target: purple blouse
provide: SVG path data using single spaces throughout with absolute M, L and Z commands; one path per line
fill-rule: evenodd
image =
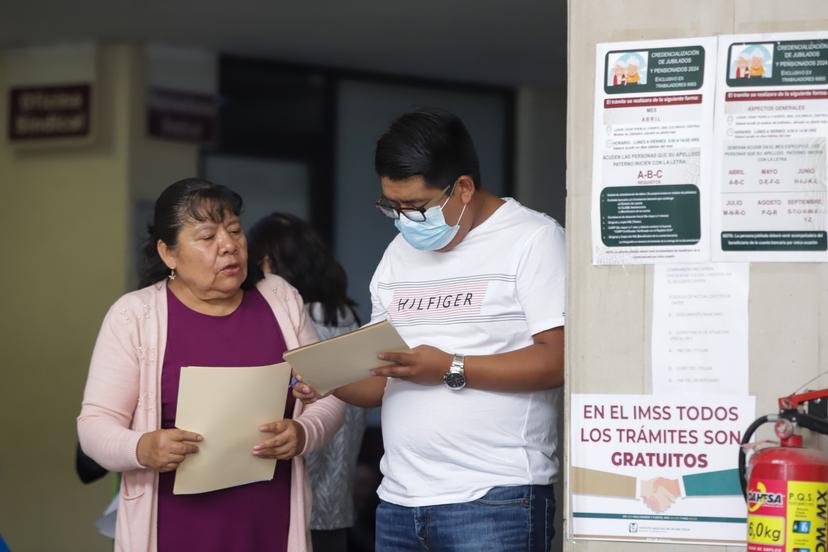
M 190 495 L 172 495 L 175 472 L 160 473 L 158 493 L 158 552 L 189 550 L 230 552 L 235 551 L 286 551 L 290 514 L 291 461 L 278 461 L 274 479 L 206 493 Z M 168 312 L 168 334 L 161 379 L 162 413 L 162 428 L 174 428 L 181 366 L 259 366 L 282 362 L 286 347 L 283 336 L 270 307 L 257 289 L 245 291 L 241 304 L 233 313 L 223 316 L 209 316 L 190 310 L 167 288 Z M 284 418 L 290 418 L 295 402 L 289 392 Z

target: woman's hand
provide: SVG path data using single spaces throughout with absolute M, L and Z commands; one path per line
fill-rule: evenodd
M 275 458 L 279 460 L 288 460 L 301 453 L 304 449 L 306 439 L 304 430 L 302 426 L 294 420 L 287 419 L 263 425 L 259 428 L 261 432 L 274 434 L 274 437 L 261 442 L 254 447 L 253 454 L 258 457 L 267 458 Z
M 398 378 L 424 385 L 436 385 L 442 383 L 444 375 L 448 372 L 452 362 L 452 355 L 434 347 L 420 344 L 409 352 L 382 352 L 377 355 L 379 359 L 392 362 L 393 364 L 379 367 L 371 371 L 373 375 Z
M 160 429 L 155 431 L 144 433 L 139 440 L 137 447 L 137 456 L 139 463 L 145 467 L 162 473 L 176 470 L 179 464 L 184 460 L 187 455 L 197 453 L 199 448 L 191 442 L 199 442 L 203 440 L 202 436 L 196 433 L 177 429 Z
M 292 391 L 295 398 L 301 401 L 305 405 L 311 404 L 324 397 L 315 390 L 314 388 L 304 382 L 301 376 L 294 374 L 294 379 L 296 380 L 292 387 Z

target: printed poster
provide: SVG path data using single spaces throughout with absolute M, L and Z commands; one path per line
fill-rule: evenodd
M 601 265 L 709 261 L 709 176 L 712 170 L 713 111 L 717 41 L 715 37 L 672 40 L 599 44 L 596 53 L 592 204 L 593 265 Z
M 826 217 L 826 138 L 828 134 L 828 32 L 719 36 L 719 54 L 716 97 L 715 172 L 712 208 L 712 260 L 735 261 L 774 261 L 795 262 L 828 260 L 828 221 Z
M 747 509 L 738 478 L 738 452 L 743 432 L 755 418 L 755 398 L 743 396 L 698 396 L 690 398 L 673 396 L 572 394 L 571 401 L 570 463 L 570 538 L 583 539 L 696 544 L 744 545 L 747 533 L 746 521 Z

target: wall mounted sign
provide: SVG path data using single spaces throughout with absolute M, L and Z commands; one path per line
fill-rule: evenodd
M 755 397 L 734 395 L 614 395 L 572 394 L 570 409 L 570 537 L 577 539 L 743 546 L 747 534 L 746 519 L 747 509 L 739 484 L 737 464 L 742 431 L 754 419 Z
M 594 151 L 593 156 L 593 263 L 597 265 L 692 261 L 706 260 L 709 256 L 708 239 L 708 174 L 712 165 L 713 99 L 717 39 L 709 37 L 677 40 L 599 44 L 596 51 Z
M 10 142 L 64 138 L 77 138 L 89 136 L 91 127 L 91 102 L 92 88 L 90 84 L 14 87 L 9 90 L 9 104 L 8 135 Z
M 714 260 L 741 261 L 828 262 L 828 219 L 826 215 L 828 155 L 828 32 L 720 36 L 716 99 L 715 174 L 712 198 L 712 252 Z
M 217 99 L 212 95 L 158 88 L 154 87 L 148 91 L 147 104 L 147 130 L 151 137 L 191 143 L 208 143 L 214 141 L 216 134 L 218 117 L 217 108 Z

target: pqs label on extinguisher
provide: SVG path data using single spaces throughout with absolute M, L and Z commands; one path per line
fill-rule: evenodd
M 811 482 L 789 481 L 787 499 L 787 538 L 794 551 L 805 549 L 811 552 L 826 552 L 826 543 L 828 528 L 828 484 L 824 483 Z
M 828 552 L 828 483 L 793 481 L 766 480 L 753 482 L 748 494 L 748 552 Z

